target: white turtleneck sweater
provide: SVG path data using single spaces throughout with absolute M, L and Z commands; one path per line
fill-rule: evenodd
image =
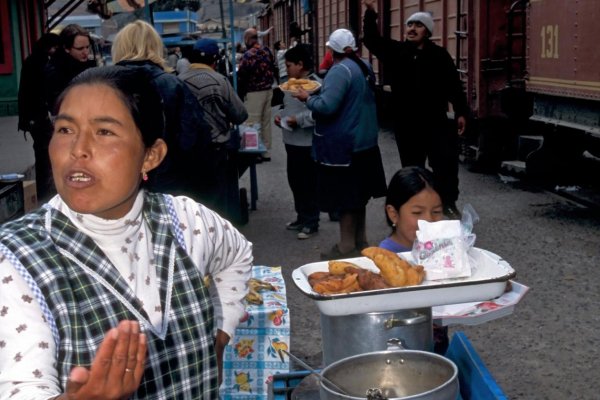
M 50 327 L 44 321 L 41 309 L 36 301 L 25 301 L 33 298 L 32 292 L 10 262 L 0 252 L 0 400 L 49 399 L 61 393 L 56 369 L 55 346 Z M 252 245 L 229 223 L 210 210 L 186 197 L 174 197 L 173 204 L 183 230 L 183 237 L 188 254 L 204 276 L 211 276 L 209 291 L 213 300 L 217 328 L 222 330 L 232 337 L 239 320 L 244 311 L 243 298 L 247 292 L 246 283 L 250 276 L 252 257 Z M 58 195 L 48 203 L 67 216 L 77 228 L 95 241 L 126 280 L 143 304 L 152 324 L 157 328 L 161 324 L 162 314 L 155 269 L 149 267 L 153 258 L 151 233 L 143 218 L 143 191 L 140 192 L 130 212 L 122 218 L 115 220 L 107 220 L 90 215 L 79 214 L 69 209 Z

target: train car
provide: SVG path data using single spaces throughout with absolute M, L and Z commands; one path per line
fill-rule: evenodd
M 575 2 L 567 2 L 560 0 L 530 0 L 528 14 L 528 70 L 527 91 L 533 94 L 533 112 L 530 119 L 532 131 L 543 134 L 544 139 L 542 147 L 527 157 L 527 173 L 542 178 L 553 177 L 556 182 L 573 182 L 573 176 L 592 177 L 599 184 L 598 176 L 591 172 L 600 156 L 600 54 L 596 40 L 600 35 L 600 25 L 597 20 L 600 15 L 597 0 L 582 0 Z
M 485 170 L 498 171 L 503 160 L 517 159 L 530 176 L 558 182 L 576 174 L 583 154 L 598 156 L 600 139 L 600 55 L 593 40 L 600 32 L 600 25 L 596 21 L 598 14 L 597 0 L 566 2 L 562 0 L 377 0 L 381 35 L 402 41 L 407 17 L 418 10 L 431 13 L 435 23 L 432 41 L 448 50 L 454 59 L 461 76 L 472 113 L 469 134 L 463 145 L 463 156 Z M 272 7 L 273 17 L 284 29 L 289 20 L 301 16 L 304 24 L 313 28 L 310 37 L 317 61 L 325 54 L 325 43 L 330 32 L 338 28 L 347 28 L 354 32 L 360 44 L 364 7 L 359 0 L 313 0 L 310 14 L 302 13 L 301 0 L 275 1 Z M 370 59 L 377 73 L 382 119 L 393 118 L 393 110 L 385 110 L 389 76 L 395 72 L 387 69 L 362 46 L 362 56 Z

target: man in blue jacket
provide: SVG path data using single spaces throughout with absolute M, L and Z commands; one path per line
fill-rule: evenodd
M 366 7 L 364 18 L 364 44 L 383 63 L 392 91 L 393 110 L 396 116 L 394 129 L 402 166 L 416 165 L 424 167 L 427 160 L 434 174 L 444 206 L 444 212 L 450 218 L 461 218 L 455 204 L 459 194 L 458 185 L 458 136 L 463 134 L 466 126 L 466 118 L 469 112 L 466 99 L 458 73 L 451 57 L 447 51 L 429 40 L 435 27 L 430 13 L 418 12 L 410 16 L 406 21 L 406 40 L 400 41 L 382 37 L 379 33 L 377 25 L 377 14 L 374 9 L 375 0 L 363 0 Z M 447 119 L 448 103 L 453 104 L 454 120 Z

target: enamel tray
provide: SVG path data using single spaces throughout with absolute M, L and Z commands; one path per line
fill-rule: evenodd
M 383 312 L 468 302 L 483 301 L 498 297 L 504 292 L 507 281 L 515 277 L 516 273 L 508 263 L 496 254 L 479 248 L 473 248 L 468 252 L 471 259 L 472 273 L 471 277 L 432 281 L 424 280 L 420 285 L 367 291 L 345 294 L 323 295 L 313 291 L 308 281 L 308 276 L 313 272 L 329 270 L 327 261 L 311 263 L 295 269 L 292 273 L 292 279 L 301 292 L 314 300 L 321 313 L 334 316 L 361 314 L 371 312 Z M 372 261 L 365 257 L 345 259 L 361 267 L 377 272 L 378 270 Z M 409 261 L 413 261 L 410 252 L 398 253 Z

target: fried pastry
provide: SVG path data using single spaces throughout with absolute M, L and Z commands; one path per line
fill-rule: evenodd
M 423 267 L 419 266 L 414 267 L 395 253 L 385 249 L 377 247 L 369 247 L 361 251 L 361 254 L 371 259 L 380 270 L 382 276 L 386 283 L 394 287 L 398 287 L 412 285 L 418 285 L 423 281 L 425 274 Z
M 288 81 L 280 85 L 281 90 L 296 91 L 300 88 L 307 91 L 313 91 L 319 87 L 319 83 L 315 81 L 308 79 L 302 79 L 290 78 Z
M 328 277 L 322 277 L 316 280 L 312 273 L 309 277 L 309 283 L 312 279 L 311 285 L 316 292 L 322 294 L 328 294 L 349 293 L 361 290 L 357 279 L 358 275 L 356 274 L 335 275 L 328 273 Z
M 347 272 L 345 268 L 350 268 L 361 269 L 357 265 L 350 262 L 344 261 L 343 261 L 332 260 L 328 262 L 328 269 L 331 274 L 338 275 L 343 275 Z

